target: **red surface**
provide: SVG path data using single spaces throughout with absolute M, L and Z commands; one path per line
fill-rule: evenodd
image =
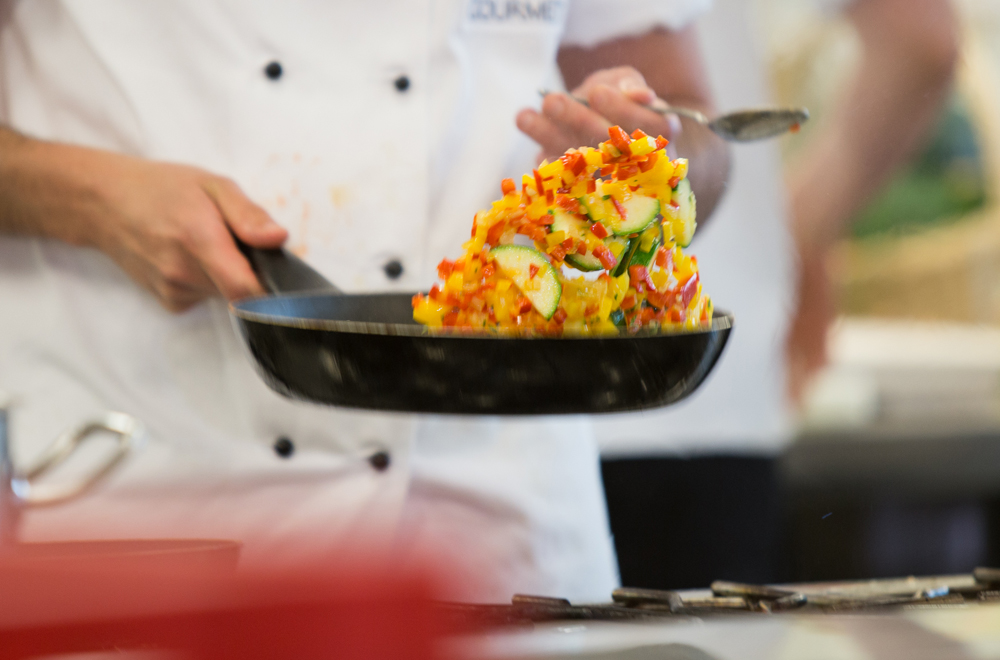
M 89 552 L 43 560 L 16 558 L 0 559 L 0 660 L 63 653 L 137 649 L 161 649 L 181 652 L 181 657 L 222 659 L 285 658 L 331 658 L 346 659 L 431 658 L 434 639 L 442 630 L 434 616 L 431 581 L 426 574 L 389 572 L 385 567 L 330 562 L 332 566 L 303 566 L 291 571 L 247 572 L 175 553 L 152 561 L 129 562 L 111 553 L 104 559 Z

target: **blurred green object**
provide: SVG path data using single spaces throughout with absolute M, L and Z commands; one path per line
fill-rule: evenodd
M 986 200 L 984 175 L 975 129 L 960 99 L 957 95 L 948 106 L 929 143 L 911 166 L 897 174 L 883 192 L 863 210 L 853 225 L 852 234 L 856 239 L 889 238 L 895 235 L 913 234 L 927 228 L 940 226 L 960 220 L 969 213 L 983 206 Z

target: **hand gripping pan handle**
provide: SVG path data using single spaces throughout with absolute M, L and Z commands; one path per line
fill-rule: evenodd
M 313 291 L 340 294 L 341 290 L 299 258 L 284 248 L 263 249 L 247 245 L 234 234 L 233 238 L 237 246 L 249 262 L 264 289 L 272 294 L 295 293 Z

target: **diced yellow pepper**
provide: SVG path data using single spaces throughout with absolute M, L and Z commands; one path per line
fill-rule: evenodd
M 512 282 L 509 280 L 503 279 L 505 280 L 500 280 L 497 284 L 496 289 L 497 293 L 502 294 L 506 292 L 511 286 Z
M 647 137 L 636 140 L 633 140 L 629 146 L 632 155 L 641 156 L 651 153 L 656 150 L 655 138 Z
M 616 241 L 610 245 L 610 251 L 614 254 L 615 258 L 620 260 L 621 257 L 624 252 L 627 245 L 626 243 Z
M 601 166 L 603 163 L 603 158 L 602 154 L 599 150 L 588 147 L 581 151 L 583 151 L 585 161 L 587 165 L 592 167 L 597 166 Z
M 650 274 L 652 280 L 657 290 L 662 291 L 666 288 L 671 274 L 661 269 L 655 269 Z
M 538 170 L 543 179 L 550 177 L 556 177 L 560 175 L 564 169 L 564 165 L 560 159 L 553 161 L 553 162 L 541 165 Z
M 557 231 L 549 234 L 545 237 L 545 241 L 548 247 L 553 247 L 566 240 L 567 236 L 566 231 Z
M 675 169 L 673 175 L 681 179 L 686 178 L 688 170 L 688 162 L 686 158 L 678 158 L 673 161 Z
M 453 272 L 446 281 L 445 285 L 445 289 L 452 292 L 460 292 L 464 282 L 464 278 L 462 272 Z

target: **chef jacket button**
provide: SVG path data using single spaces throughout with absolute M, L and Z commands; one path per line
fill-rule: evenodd
M 409 89 L 410 85 L 410 80 L 408 76 L 404 75 L 401 75 L 394 80 L 394 85 L 398 92 L 405 92 Z
M 389 467 L 391 460 L 390 454 L 385 451 L 380 451 L 371 455 L 368 460 L 374 469 L 381 472 L 385 470 Z
M 277 80 L 283 75 L 283 69 L 281 64 L 277 61 L 269 62 L 264 69 L 265 75 L 272 80 Z
M 402 274 L 404 269 L 402 263 L 398 260 L 394 259 L 384 264 L 384 271 L 387 277 L 394 280 L 399 278 Z
M 279 457 L 284 458 L 289 458 L 294 453 L 295 449 L 293 442 L 287 437 L 281 435 L 275 442 L 273 446 L 274 450 Z

